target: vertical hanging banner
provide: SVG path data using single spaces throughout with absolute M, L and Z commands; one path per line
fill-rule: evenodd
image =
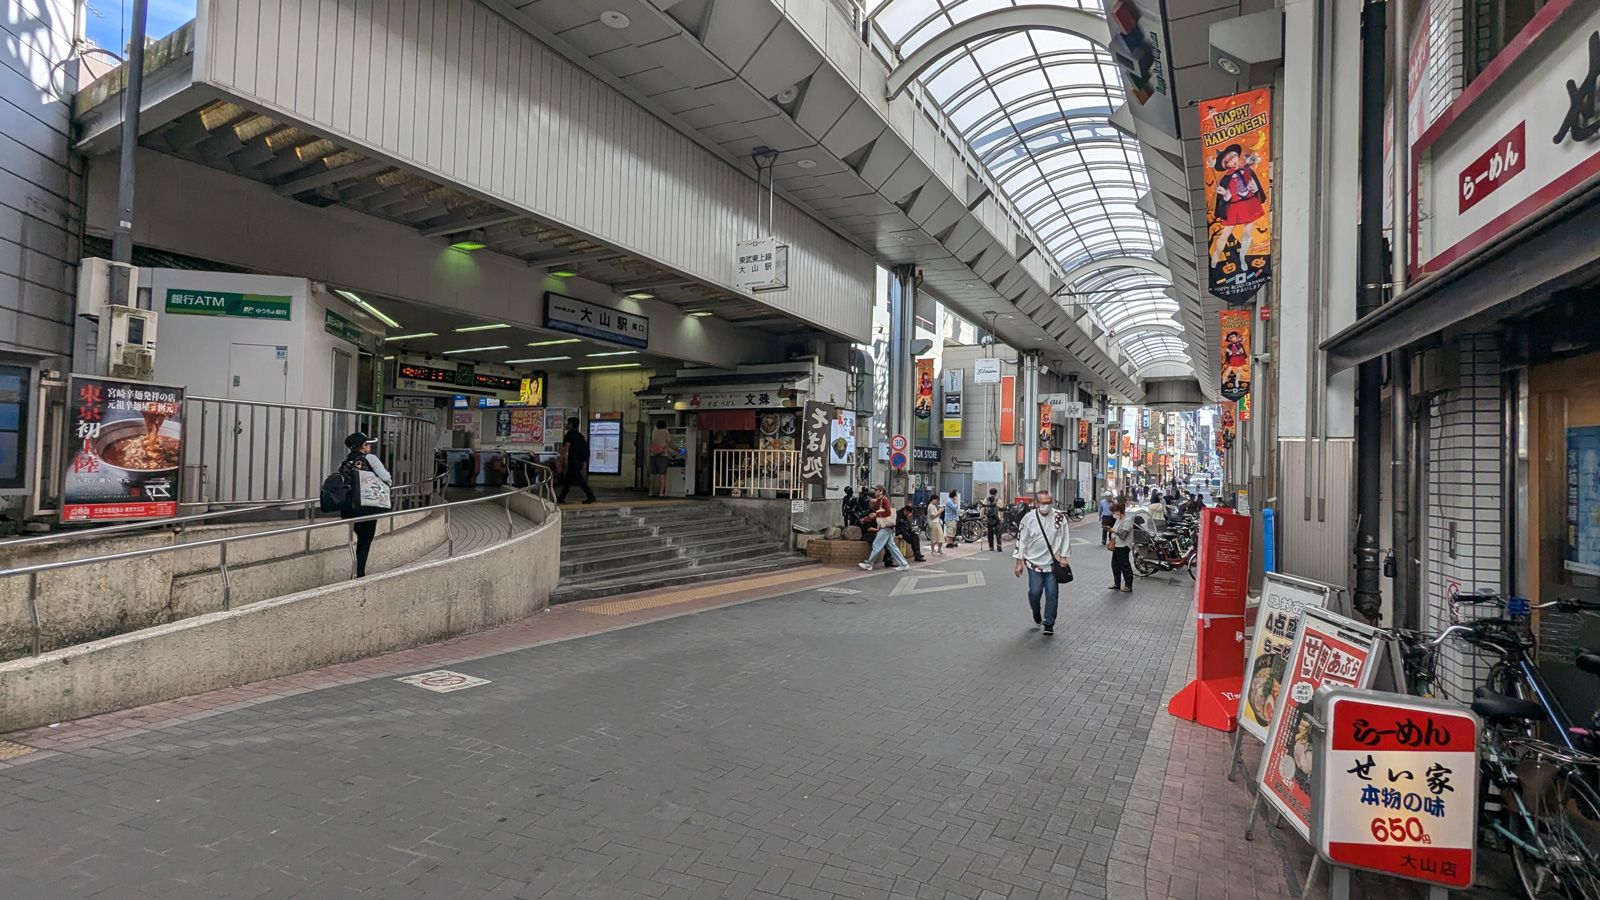
M 1208 197 L 1209 292 L 1230 305 L 1245 305 L 1271 277 L 1271 207 L 1269 198 L 1271 149 L 1270 142 L 1270 90 L 1260 89 L 1200 102 L 1199 115 L 1205 190 Z
M 801 482 L 808 486 L 822 486 L 826 484 L 828 450 L 834 418 L 834 409 L 831 405 L 807 401 L 804 407 L 804 419 L 799 461 Z
M 1049 466 L 1053 435 L 1052 420 L 1052 405 L 1048 403 L 1040 404 L 1039 417 L 1038 464 L 1042 466 Z
M 1250 309 L 1227 309 L 1219 312 L 1219 334 L 1222 342 L 1220 376 L 1221 396 L 1229 400 L 1238 401 L 1249 393 L 1252 375 L 1250 354 L 1252 319 Z
M 1016 377 L 1012 375 L 1004 375 L 1000 381 L 1000 407 L 999 440 L 1001 444 L 1011 444 L 1016 443 L 1015 427 L 1015 387 Z
M 929 358 L 916 360 L 916 374 L 914 404 L 914 422 L 915 438 L 928 439 L 931 431 L 931 418 L 933 405 L 934 385 L 933 360 Z
M 1089 420 L 1085 418 L 1078 419 L 1077 439 L 1077 443 L 1079 451 L 1086 451 L 1090 449 L 1091 437 L 1091 426 Z
M 1236 434 L 1235 404 L 1231 401 L 1225 400 L 1221 402 L 1219 445 L 1224 449 L 1232 449 L 1235 440 Z

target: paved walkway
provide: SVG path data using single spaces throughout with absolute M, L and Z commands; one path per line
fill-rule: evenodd
M 1226 738 L 1168 718 L 1163 701 L 1187 676 L 1190 580 L 1156 577 L 1131 596 L 1105 592 L 1105 560 L 1088 522 L 1077 545 L 1079 579 L 1067 589 L 1055 638 L 1033 630 L 1007 557 L 967 549 L 901 574 L 827 568 L 574 604 L 492 632 L 266 683 L 10 736 L 11 763 L 0 763 L 0 896 L 12 898 L 634 898 L 1264 898 L 1290 895 L 1281 831 L 1247 846 L 1237 839 L 1248 794 L 1222 781 Z M 445 667 L 488 683 L 437 694 L 394 678 Z

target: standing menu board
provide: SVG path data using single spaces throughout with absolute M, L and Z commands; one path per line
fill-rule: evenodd
M 1327 608 L 1331 590 L 1329 586 L 1276 573 L 1266 573 L 1246 672 L 1245 688 L 1241 695 L 1238 722 L 1245 731 L 1264 743 L 1280 698 L 1288 658 L 1298 632 L 1303 611 L 1308 608 Z
M 74 374 L 69 381 L 69 436 L 64 446 L 66 456 L 61 499 L 62 522 L 142 520 L 177 516 L 180 478 L 184 454 L 184 387 Z
M 622 421 L 613 419 L 592 419 L 589 424 L 589 473 L 601 475 L 621 475 Z

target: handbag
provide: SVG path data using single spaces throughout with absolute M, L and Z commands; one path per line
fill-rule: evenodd
M 1047 548 L 1050 552 L 1052 574 L 1058 584 L 1070 583 L 1074 577 L 1070 564 L 1060 562 L 1049 539 L 1046 538 Z M 1042 515 L 1037 509 L 1035 513 L 1038 520 L 1042 537 L 1044 534 Z
M 373 472 L 362 469 L 356 469 L 359 487 L 357 506 L 361 508 L 383 509 L 388 510 L 391 505 L 390 487 Z

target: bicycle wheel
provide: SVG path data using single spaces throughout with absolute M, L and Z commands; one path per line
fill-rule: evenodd
M 1527 815 L 1517 817 L 1522 819 L 1521 837 L 1532 849 L 1512 843 L 1511 854 L 1521 887 L 1529 900 L 1600 900 L 1600 856 L 1595 852 L 1600 846 L 1600 796 L 1590 787 L 1577 767 L 1565 766 L 1557 770 L 1527 807 Z
M 1138 555 L 1134 555 L 1132 561 L 1133 568 L 1141 576 L 1149 576 L 1154 574 L 1159 568 L 1147 559 Z

